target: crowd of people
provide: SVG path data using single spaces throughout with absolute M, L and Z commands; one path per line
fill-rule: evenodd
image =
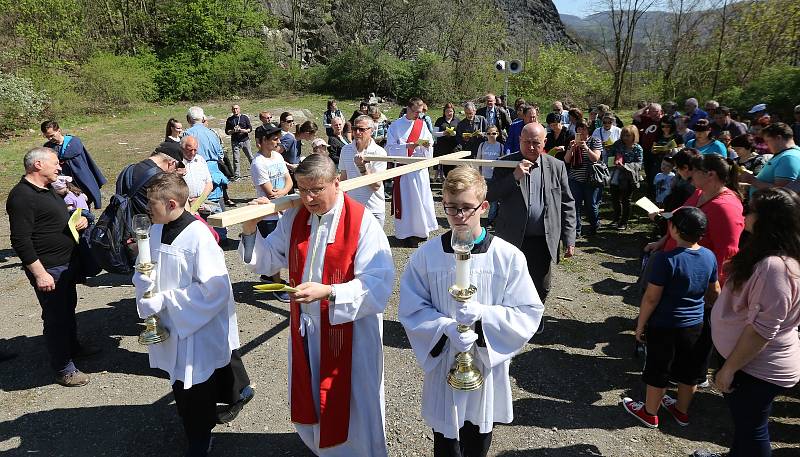
M 767 424 L 773 399 L 800 380 L 800 196 L 800 149 L 793 143 L 800 129 L 800 105 L 792 127 L 767 114 L 764 104 L 752 107 L 748 126 L 731 110 L 710 100 L 702 111 L 696 99 L 687 99 L 681 114 L 674 103 L 643 102 L 627 126 L 606 104 L 590 108 L 588 119 L 582 110 L 555 100 L 540 124 L 540 106 L 518 99 L 508 108 L 504 98 L 489 92 L 478 109 L 475 101 L 464 102 L 459 120 L 454 103 L 446 103 L 434 122 L 424 101 L 412 97 L 397 119 L 390 120 L 368 99 L 347 120 L 333 99 L 322 116 L 324 137 L 314 121 L 296 119 L 293 112 L 260 111 L 258 127 L 234 104 L 222 130 L 210 128 L 203 108 L 194 105 L 186 113 L 187 130 L 174 118 L 167 121 L 164 139 L 148 158 L 123 170 L 116 191 L 129 197 L 131 214 L 148 214 L 152 220 L 150 252 L 158 271 L 133 273 L 139 316 L 158 315 L 172 334 L 168 343 L 148 346 L 151 366 L 167 372 L 188 440 L 187 456 L 206 456 L 215 424 L 230 422 L 255 395 L 240 355 L 234 298 L 222 248 L 231 243 L 224 228 L 211 228 L 203 219 L 238 204 L 228 196 L 229 183 L 249 178 L 253 186 L 249 205 L 267 204 L 294 192 L 303 205 L 244 223 L 238 247 L 241 260 L 275 288 L 269 298 L 290 304 L 289 386 L 292 421 L 304 443 L 318 456 L 386 456 L 381 323 L 396 272 L 385 228 L 387 200 L 391 200 L 394 236 L 403 247 L 418 248 L 401 274 L 399 316 L 424 375 L 422 416 L 434 432 L 433 453 L 437 456 L 486 456 L 494 423 L 512 422 L 509 361 L 538 330 L 551 285 L 552 264 L 575 254 L 576 238 L 592 239 L 605 224 L 618 233 L 628 229 L 633 194 L 648 195 L 659 209 L 649 214 L 659 238 L 645 246 L 644 290 L 634 338 L 646 347 L 645 400 L 623 399 L 622 407 L 647 427 L 658 427 L 661 406 L 682 426 L 688 425 L 692 396 L 706 383 L 709 365 L 719 366 L 713 381 L 729 405 L 735 427 L 729 456 L 769 456 L 770 444 Z M 47 143 L 23 157 L 25 174 L 7 198 L 12 243 L 41 304 L 45 339 L 57 383 L 76 388 L 91 381 L 73 362 L 98 350 L 79 340 L 75 319 L 76 285 L 83 277 L 79 239 L 70 233 L 91 230 L 105 178 L 78 137 L 63 135 L 57 122 L 48 120 L 40 126 Z M 469 150 L 467 165 L 438 165 L 342 192 L 341 181 L 383 173 L 392 157 L 425 159 Z M 457 282 L 453 241 L 455 229 L 469 232 L 476 295 L 462 302 L 454 300 L 447 288 Z M 485 382 L 474 391 L 458 390 L 445 385 L 457 353 L 472 353 Z M 436 182 L 441 182 L 442 207 L 452 231 L 428 239 L 439 228 L 433 195 Z M 599 210 L 604 197 L 612 203 L 612 221 L 603 223 Z M 678 388 L 675 398 L 667 393 L 672 382 Z M 249 176 L 241 152 L 250 161 Z

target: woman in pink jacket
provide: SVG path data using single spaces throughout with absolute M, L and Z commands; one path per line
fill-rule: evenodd
M 732 415 L 735 429 L 729 457 L 767 457 L 771 454 L 768 424 L 773 399 L 783 391 L 794 386 L 800 379 L 800 342 L 797 331 L 800 320 L 800 199 L 794 192 L 781 188 L 772 188 L 756 192 L 751 199 L 746 218 L 746 230 L 752 234 L 741 251 L 727 263 L 728 280 L 715 304 L 711 317 L 712 336 L 715 347 L 725 361 L 716 375 L 715 384 L 724 394 Z

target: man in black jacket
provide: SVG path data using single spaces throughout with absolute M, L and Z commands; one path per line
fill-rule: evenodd
M 68 226 L 70 215 L 64 200 L 53 191 L 51 184 L 56 181 L 61 170 L 58 157 L 50 148 L 39 147 L 28 151 L 23 158 L 25 174 L 14 188 L 9 192 L 6 208 L 10 222 L 10 237 L 12 246 L 20 260 L 42 308 L 43 332 L 57 383 L 69 387 L 83 386 L 89 382 L 89 376 L 78 370 L 73 363 L 73 358 L 89 355 L 98 351 L 78 343 L 75 314 L 77 299 L 76 283 L 78 278 L 77 244 Z M 85 217 L 80 217 L 76 225 L 78 231 L 85 229 L 89 225 Z
M 234 180 L 238 180 L 241 178 L 240 161 L 240 151 L 244 151 L 248 161 L 252 163 L 253 158 L 250 147 L 249 134 L 253 129 L 248 116 L 242 113 L 239 105 L 235 104 L 231 106 L 232 114 L 226 121 L 225 133 L 231 137 L 231 147 L 233 162 L 233 168 Z

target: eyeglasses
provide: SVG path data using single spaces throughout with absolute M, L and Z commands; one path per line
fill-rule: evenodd
M 295 122 L 294 119 L 287 119 L 283 122 L 289 123 L 293 123 Z
M 311 189 L 306 189 L 298 187 L 297 190 L 300 195 L 308 195 L 312 197 L 315 197 L 321 194 L 326 188 L 326 187 L 315 188 Z
M 372 129 L 370 128 L 372 127 L 353 127 L 353 131 L 356 132 L 366 132 Z
M 460 208 L 453 206 L 443 206 L 445 214 L 451 216 L 455 216 L 459 215 L 468 218 L 475 214 L 475 212 L 480 208 L 480 204 L 479 206 L 473 208 L 469 207 L 464 208 Z M 466 212 L 469 211 L 469 213 Z

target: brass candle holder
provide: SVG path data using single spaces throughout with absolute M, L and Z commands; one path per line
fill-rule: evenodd
M 451 245 L 454 249 L 456 261 L 456 284 L 448 289 L 452 297 L 461 304 L 472 298 L 477 291 L 477 287 L 469 283 L 470 253 L 474 244 L 474 239 L 470 231 L 462 227 L 452 230 Z M 475 365 L 473 355 L 469 352 L 461 352 L 456 355 L 455 362 L 449 373 L 447 383 L 454 389 L 464 391 L 472 391 L 481 388 L 484 380 L 482 375 Z M 458 324 L 457 329 L 461 334 L 471 329 L 470 325 Z
M 147 317 L 141 325 L 145 325 L 145 330 L 140 333 L 138 337 L 138 342 L 143 345 L 150 345 L 162 343 L 168 339 L 170 335 L 168 330 L 162 325 L 157 315 L 154 314 Z M 148 262 L 135 265 L 136 270 L 141 273 L 146 275 L 150 275 L 155 267 L 155 262 Z M 143 294 L 143 298 L 150 298 L 154 295 L 150 289 Z

